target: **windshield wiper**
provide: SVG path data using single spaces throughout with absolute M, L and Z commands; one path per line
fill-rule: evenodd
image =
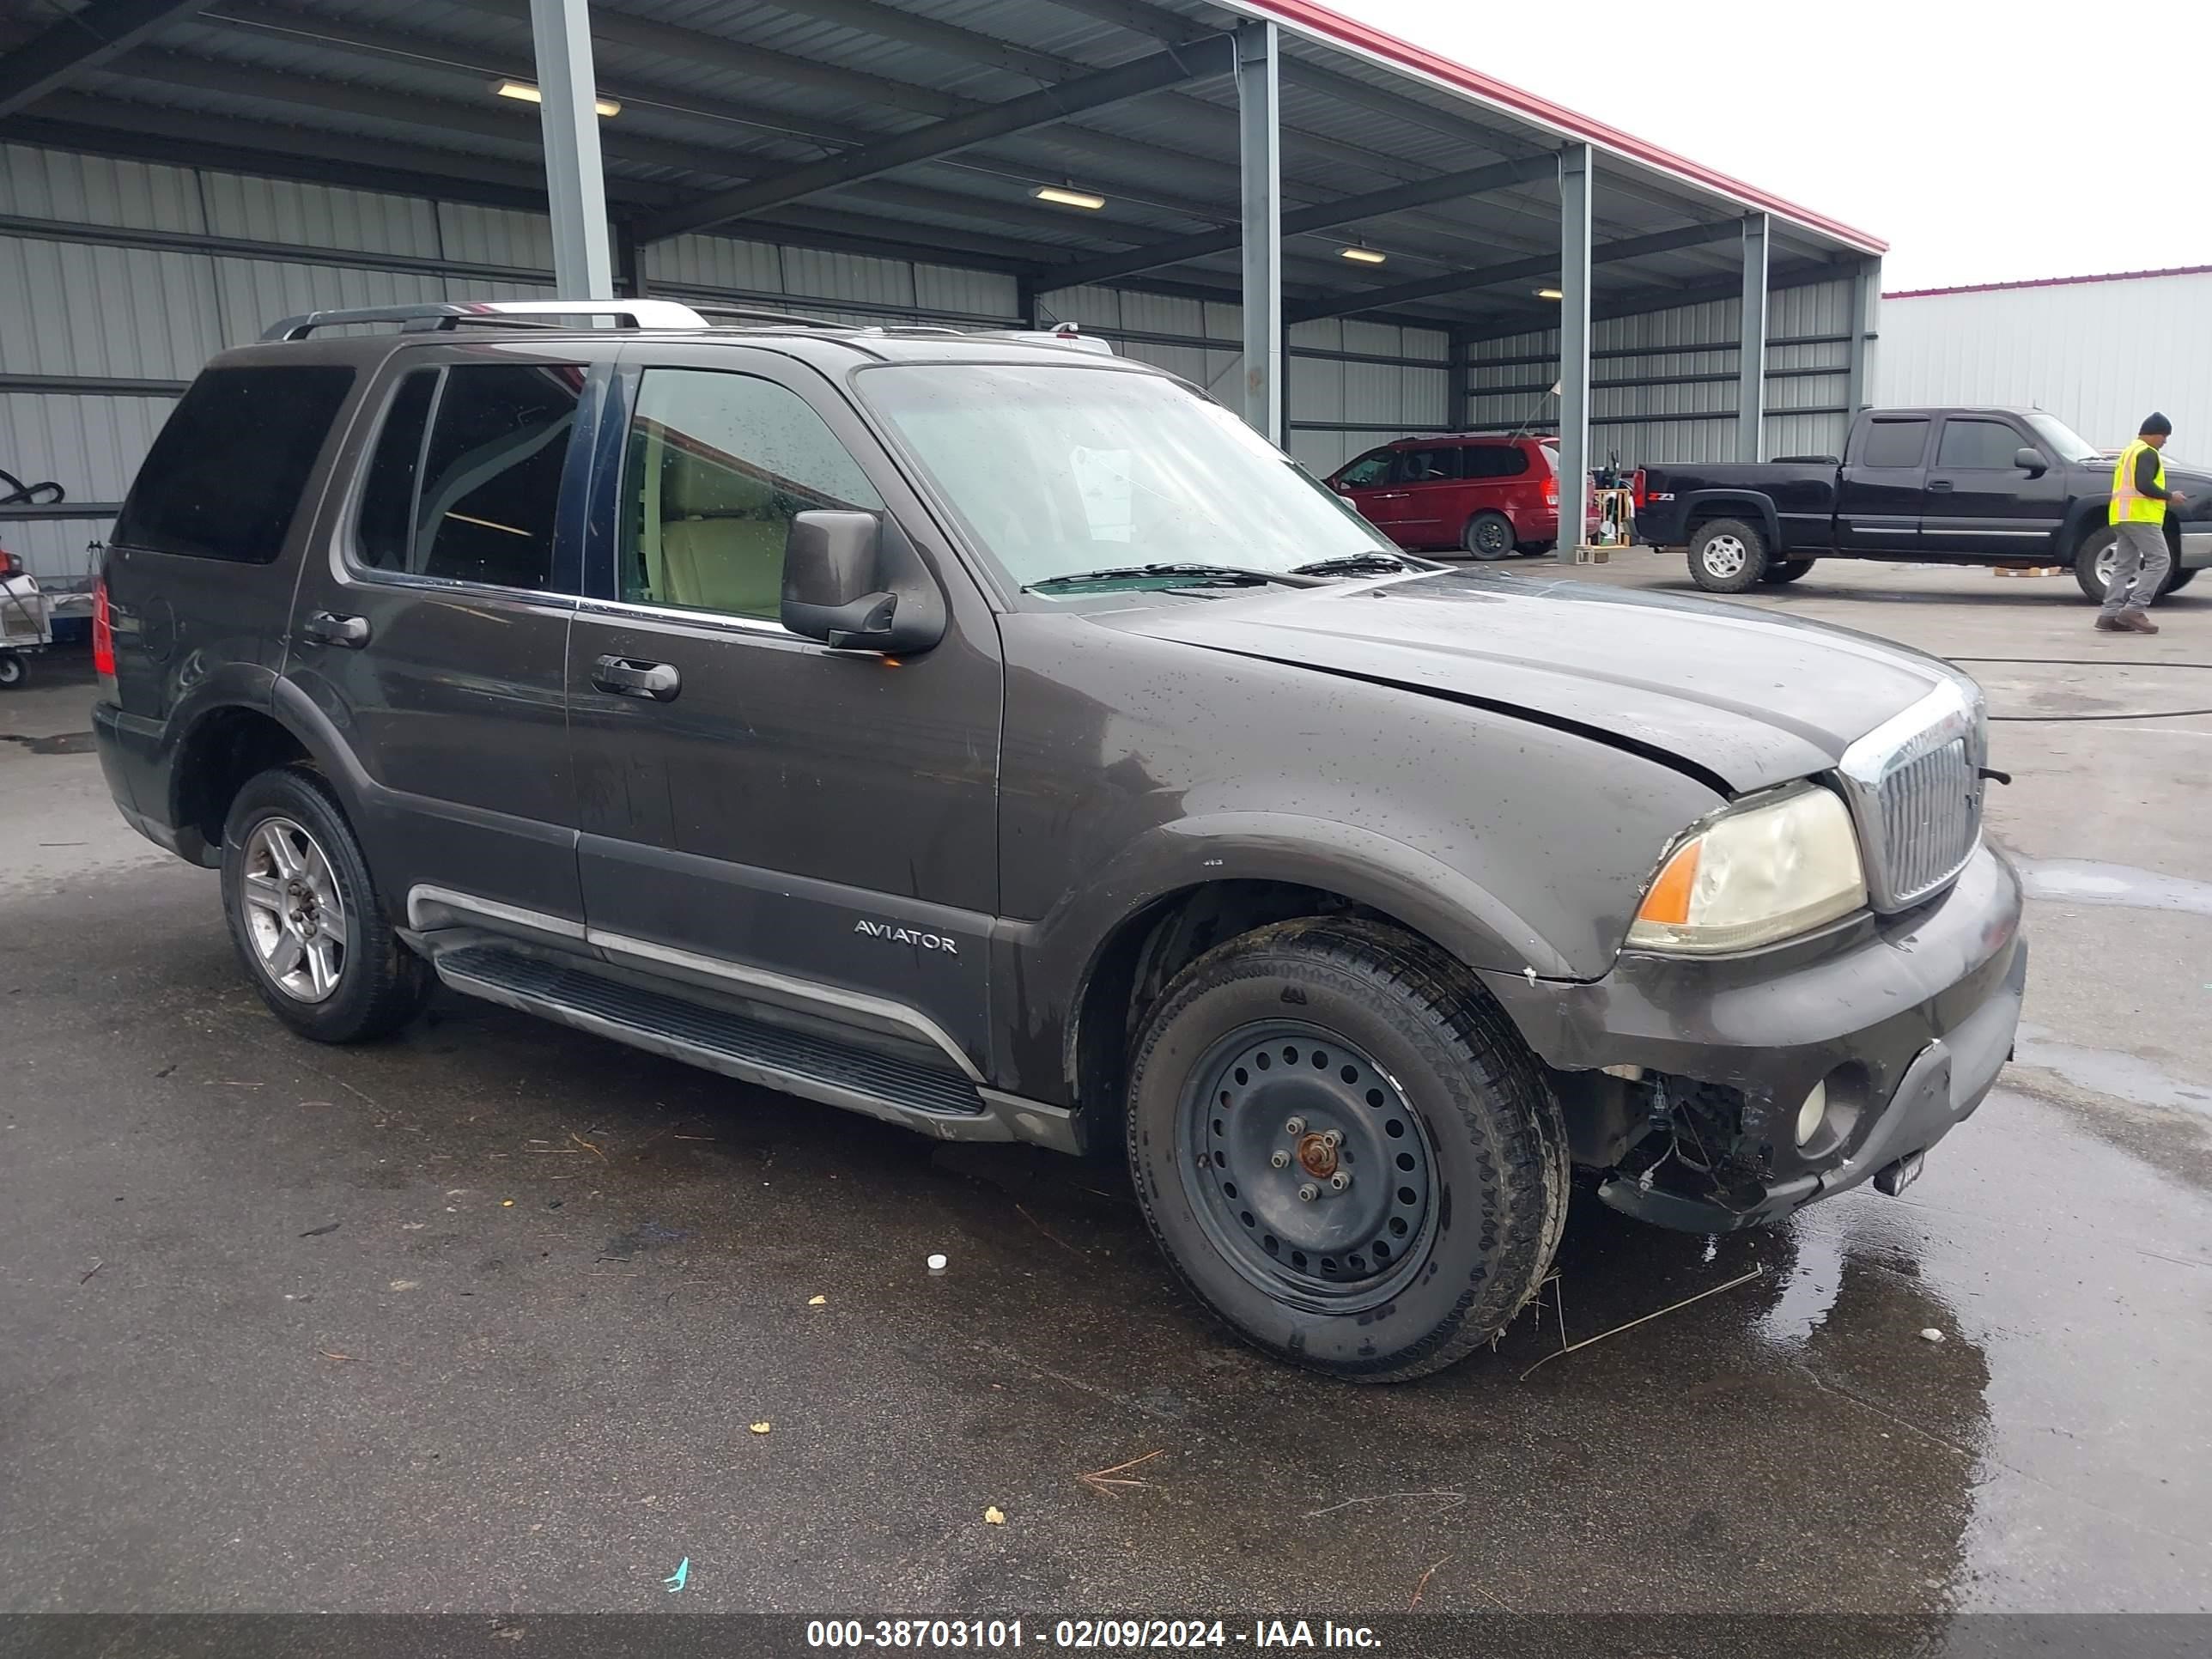
M 1321 579 L 1304 573 L 1285 573 L 1207 563 L 1172 562 L 1107 568 L 1046 578 L 1024 586 L 1024 592 L 1039 592 L 1062 587 L 1087 586 L 1163 578 L 1188 578 L 1192 585 L 1208 582 L 1239 586 L 1255 586 L 1272 583 L 1294 586 L 1318 586 Z
M 1417 571 L 1431 568 L 1425 563 L 1411 561 L 1384 553 L 1376 552 L 1334 557 L 1293 568 L 1293 574 L 1314 576 L 1330 576 Z

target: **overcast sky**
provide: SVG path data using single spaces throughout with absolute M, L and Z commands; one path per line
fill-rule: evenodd
M 1328 0 L 1334 9 L 1889 241 L 1883 284 L 1892 289 L 2212 263 L 2212 209 L 2202 194 L 2212 169 L 2212 112 L 2204 102 L 2212 61 L 2212 3 L 2194 0 L 2138 6 L 1950 0 L 1862 0 L 1839 6 L 1807 6 L 1792 0 Z M 2130 159 L 2155 162 L 2160 182 L 2123 180 Z

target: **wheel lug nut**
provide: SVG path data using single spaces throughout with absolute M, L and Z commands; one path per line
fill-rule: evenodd
M 1323 1133 L 1322 1138 L 1324 1147 L 1334 1152 L 1340 1146 L 1342 1139 L 1340 1133 L 1332 1130 Z
M 1312 1202 L 1319 1197 L 1319 1188 L 1313 1183 L 1309 1182 L 1300 1186 L 1297 1192 L 1298 1198 L 1303 1201 Z
M 1287 1153 L 1278 1149 L 1270 1157 L 1271 1166 L 1279 1170 L 1287 1167 L 1291 1158 Z
M 1294 1116 L 1287 1120 L 1284 1127 L 1285 1133 L 1294 1137 L 1303 1133 L 1306 1127 L 1305 1121 L 1301 1117 Z
M 1331 1176 L 1330 1184 L 1333 1190 L 1340 1193 L 1347 1189 L 1352 1183 L 1352 1176 L 1346 1172 L 1339 1170 Z

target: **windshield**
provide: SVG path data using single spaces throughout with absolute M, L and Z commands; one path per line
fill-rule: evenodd
M 2076 463 L 2097 459 L 2100 452 L 2055 416 L 2039 411 L 2027 413 L 2025 417 L 2033 431 L 2064 461 Z
M 1224 409 L 1173 381 L 1151 374 L 1059 365 L 1000 364 L 871 368 L 857 379 L 863 398 L 894 427 L 981 547 L 1021 588 L 1101 571 L 1117 572 L 1131 587 L 1174 585 L 1170 577 L 1145 572 L 1145 566 L 1224 566 L 1251 573 L 1283 573 L 1333 560 L 1403 556 L 1328 489 Z M 1099 592 L 1096 580 L 1073 592 Z

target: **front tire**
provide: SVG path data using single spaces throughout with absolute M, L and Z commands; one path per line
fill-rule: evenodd
M 1424 943 L 1388 925 L 1345 919 L 1308 919 L 1277 924 L 1219 945 L 1179 974 L 1143 1023 L 1132 1066 L 1127 1146 L 1134 1183 L 1154 1235 L 1184 1285 L 1242 1339 L 1291 1362 L 1353 1381 L 1394 1382 L 1442 1370 L 1502 1330 L 1532 1297 L 1550 1265 L 1565 1218 L 1571 1175 L 1560 1112 L 1540 1066 L 1471 973 Z
M 1770 564 L 1763 574 L 1762 581 L 1771 586 L 1791 583 L 1800 580 L 1812 570 L 1816 561 L 1809 559 L 1778 561 Z
M 263 772 L 241 788 L 225 823 L 221 889 L 234 946 L 264 1002 L 288 1027 L 317 1042 L 347 1044 L 386 1035 L 411 1020 L 426 1003 L 434 982 L 428 965 L 400 941 L 351 828 L 327 781 L 316 771 L 297 765 Z
M 27 666 L 21 656 L 14 651 L 0 651 L 0 690 L 12 690 L 21 688 L 27 680 Z
M 2077 550 L 2073 568 L 2079 588 L 2088 602 L 2102 606 L 2116 559 L 2118 538 L 2116 526 L 2108 525 L 2092 529 L 2083 538 Z M 2160 597 L 2172 593 L 2185 584 L 2197 573 L 2180 568 L 2178 548 L 2168 542 L 2170 568 L 2159 590 Z
M 1690 574 L 1698 586 L 1707 592 L 1734 594 L 1744 592 L 1759 582 L 1767 568 L 1768 553 L 1762 532 L 1747 522 L 1733 519 L 1717 519 L 1698 526 L 1686 550 Z
M 1516 548 L 1516 532 L 1510 520 L 1496 510 L 1484 510 L 1473 514 L 1463 529 L 1462 547 L 1474 558 L 1486 562 L 1499 561 L 1512 556 Z

